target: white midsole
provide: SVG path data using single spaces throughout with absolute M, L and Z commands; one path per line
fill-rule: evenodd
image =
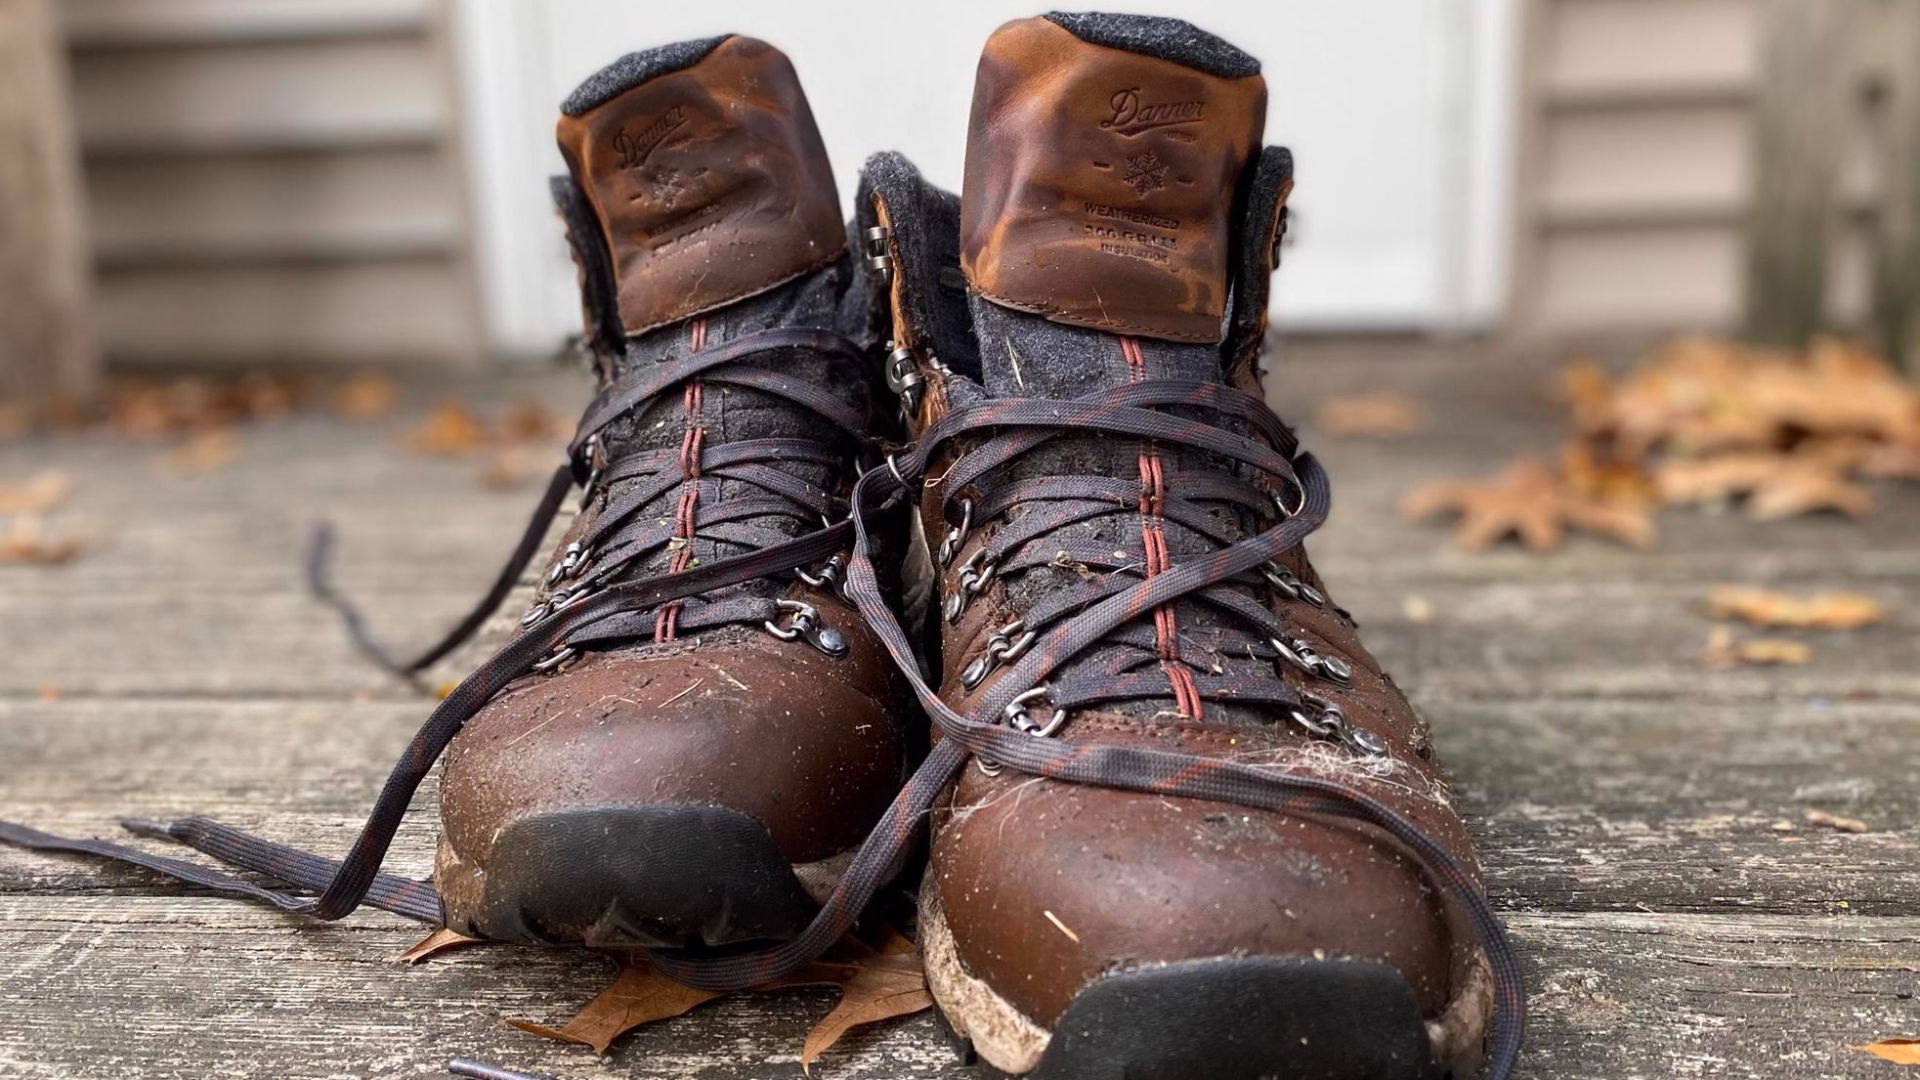
M 920 894 L 919 938 L 929 991 L 954 1030 L 970 1041 L 976 1053 L 992 1066 L 1010 1074 L 1024 1074 L 1036 1068 L 1050 1041 L 1051 1033 L 1019 1010 L 966 970 L 944 916 L 933 875 L 929 872 Z

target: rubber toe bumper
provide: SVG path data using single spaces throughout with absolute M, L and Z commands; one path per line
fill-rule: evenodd
M 764 827 L 740 811 L 714 806 L 662 805 L 576 809 L 520 818 L 498 832 L 482 866 L 459 869 L 479 876 L 479 889 L 448 890 L 456 895 L 478 896 L 470 911 L 448 910 L 448 926 L 493 940 L 551 944 L 662 948 L 713 947 L 792 938 L 809 922 L 817 908 Z
M 1036 1080 L 1389 1080 L 1411 1080 L 1445 1075 L 1433 1064 L 1426 1031 L 1409 988 L 1397 971 L 1377 962 L 1250 957 L 1194 961 L 1116 974 L 1099 979 L 1077 995 L 1053 1031 L 1049 1045 L 1031 1075 Z

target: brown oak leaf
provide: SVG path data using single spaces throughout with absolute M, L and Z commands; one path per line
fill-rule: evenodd
M 818 961 L 792 975 L 753 989 L 757 991 L 802 986 L 835 986 L 842 992 L 840 1002 L 809 1032 L 802 1050 L 803 1070 L 853 1028 L 921 1011 L 932 1006 L 921 963 L 913 943 L 889 928 L 880 943 L 871 945 L 849 936 Z M 677 984 L 649 964 L 641 954 L 623 956 L 618 979 L 562 1027 L 554 1028 L 519 1020 L 508 1020 L 515 1028 L 545 1037 L 591 1047 L 602 1054 L 622 1034 L 655 1021 L 681 1015 L 719 995 Z
M 1717 618 L 1738 618 L 1755 625 L 1769 627 L 1828 629 L 1852 629 L 1878 622 L 1885 615 L 1882 605 L 1869 597 L 1853 593 L 1828 593 L 1799 597 L 1764 589 L 1736 586 L 1720 586 L 1711 591 L 1707 602 L 1710 614 Z
M 73 485 L 71 477 L 66 473 L 54 470 L 45 470 L 35 474 L 23 484 L 0 486 L 0 514 L 40 514 L 55 508 L 70 495 Z
M 1425 408 L 1419 402 L 1400 394 L 1382 393 L 1333 398 L 1323 403 L 1315 414 L 1315 426 L 1324 434 L 1335 437 L 1396 438 L 1416 433 L 1426 428 L 1429 419 Z
M 1820 809 L 1808 809 L 1803 816 L 1809 823 L 1847 833 L 1862 834 L 1869 832 L 1871 827 L 1861 819 L 1839 816 Z
M 1408 493 L 1401 503 L 1401 513 L 1414 520 L 1450 513 L 1460 516 L 1455 539 L 1466 548 L 1479 550 L 1513 534 L 1534 551 L 1549 551 L 1558 547 L 1569 527 L 1619 540 L 1634 547 L 1649 547 L 1656 538 L 1656 528 L 1646 507 L 1600 500 L 1574 491 L 1557 471 L 1537 459 L 1521 459 L 1486 481 L 1430 483 Z
M 0 564 L 12 563 L 51 566 L 69 562 L 83 550 L 88 542 L 85 537 L 74 533 L 56 534 L 48 532 L 39 518 L 18 518 L 5 532 L 0 532 Z
M 369 420 L 385 416 L 392 411 L 398 401 L 398 390 L 392 379 L 379 374 L 362 374 L 347 379 L 334 390 L 331 404 L 335 414 L 348 420 Z
M 454 456 L 468 453 L 478 449 L 487 442 L 487 430 L 471 410 L 459 402 L 449 401 L 436 408 L 421 425 L 408 434 L 404 441 L 405 448 L 414 453 L 429 456 Z
M 1724 626 L 1715 626 L 1711 633 L 1702 659 L 1708 666 L 1722 668 L 1741 666 L 1803 665 L 1811 661 L 1811 648 L 1804 643 L 1787 639 L 1761 638 L 1737 640 L 1730 629 Z
M 1890 1038 L 1867 1044 L 1853 1045 L 1851 1049 L 1868 1053 L 1894 1064 L 1920 1066 L 1920 1039 Z
M 844 940 L 827 961 L 801 972 L 797 979 L 809 981 L 824 978 L 841 988 L 842 996 L 835 1008 L 808 1033 L 802 1051 L 802 1070 L 809 1073 L 812 1062 L 854 1028 L 923 1011 L 932 1005 L 921 961 L 914 944 L 890 929 L 877 949 L 853 939 Z
M 227 467 L 238 455 L 239 438 L 231 429 L 217 428 L 196 433 L 181 445 L 170 450 L 161 458 L 160 464 L 163 471 L 181 476 L 211 473 Z
M 658 1020 L 678 1016 L 720 995 L 688 987 L 669 979 L 640 956 L 628 956 L 622 960 L 616 982 L 592 999 L 560 1029 L 515 1019 L 506 1021 L 518 1029 L 548 1038 L 590 1047 L 602 1055 L 620 1035 Z
M 1872 494 L 1847 480 L 1844 474 L 1814 457 L 1763 452 L 1726 455 L 1699 460 L 1676 460 L 1662 463 L 1655 471 L 1655 483 L 1663 501 L 1671 505 L 1711 503 L 1746 495 L 1748 516 L 1763 522 L 1824 510 L 1858 517 L 1872 510 Z
M 483 943 L 481 939 L 466 936 L 445 927 L 439 927 L 404 951 L 395 958 L 398 963 L 418 964 L 441 952 L 469 945 Z

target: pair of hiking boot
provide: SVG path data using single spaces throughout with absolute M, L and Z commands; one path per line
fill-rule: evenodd
M 900 155 L 876 155 L 862 171 L 851 243 L 824 148 L 792 64 L 768 43 L 731 35 L 630 54 L 589 79 L 564 105 L 558 136 L 570 173 L 553 184 L 581 279 L 586 343 L 601 385 L 503 590 L 570 486 L 585 488 L 581 511 L 551 555 L 521 632 L 438 708 L 397 767 L 353 853 L 338 865 L 198 820 L 151 828 L 283 882 L 322 890 L 306 900 L 206 871 L 188 879 L 330 918 L 369 902 L 492 940 L 650 948 L 667 974 L 718 990 L 759 983 L 819 955 L 910 860 L 931 816 L 917 930 L 932 993 L 947 1021 L 994 1069 L 1046 1077 L 1462 1076 L 1510 1069 L 1520 1033 L 1519 980 L 1422 722 L 1361 643 L 1300 546 L 1328 512 L 1326 477 L 1263 401 L 1257 365 L 1293 171 L 1287 151 L 1261 147 L 1266 89 L 1253 57 L 1177 19 L 1057 14 L 1006 24 L 989 39 L 978 71 L 961 196 L 933 188 Z M 442 835 L 432 889 L 376 873 L 406 800 L 443 750 Z

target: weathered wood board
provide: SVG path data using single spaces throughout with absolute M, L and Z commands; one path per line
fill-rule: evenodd
M 1541 367 L 1452 347 L 1320 344 L 1289 349 L 1275 391 L 1284 414 L 1302 420 L 1322 397 L 1394 386 L 1430 403 L 1433 430 L 1394 442 L 1306 437 L 1335 477 L 1336 516 L 1312 546 L 1337 595 L 1429 717 L 1481 846 L 1491 887 L 1525 954 L 1535 1017 L 1522 1075 L 1538 1078 L 1892 1077 L 1900 1071 L 1849 1046 L 1920 1031 L 1920 787 L 1920 493 L 1882 488 L 1878 513 L 1859 525 L 1821 518 L 1757 527 L 1737 515 L 1670 514 L 1652 554 L 1578 538 L 1553 556 L 1454 550 L 1441 527 L 1399 521 L 1398 495 L 1423 479 L 1490 471 L 1513 453 L 1558 445 Z M 329 614 L 303 594 L 298 559 L 309 523 L 324 514 L 341 529 L 340 582 L 366 600 L 388 641 L 420 642 L 465 609 L 511 544 L 535 491 L 484 489 L 476 459 L 422 460 L 394 449 L 412 414 L 361 427 L 313 417 L 246 429 L 237 462 L 207 476 L 177 477 L 156 467 L 156 446 L 90 435 L 0 447 L 0 484 L 53 465 L 74 473 L 77 492 L 54 520 L 95 531 L 99 546 L 64 569 L 0 568 L 0 817 L 111 837 L 118 817 L 207 813 L 322 852 L 341 851 L 430 699 L 357 661 Z M 141 872 L 0 849 L 0 1076 L 109 1078 L 437 1076 L 453 1055 L 567 1077 L 754 1078 L 798 1076 L 801 1038 L 829 1006 L 823 992 L 797 992 L 726 1000 L 628 1037 L 605 1060 L 506 1028 L 503 1017 L 559 1021 L 610 978 L 606 961 L 576 953 L 487 948 L 452 953 L 411 969 L 390 962 L 420 929 L 376 912 L 324 927 L 176 888 Z M 1888 621 L 1865 630 L 1808 635 L 1816 660 L 1805 668 L 1712 670 L 1702 666 L 1705 591 L 1722 581 L 1863 591 L 1888 604 Z M 930 1016 L 851 1036 L 815 1069 L 828 1077 L 967 1076 Z M 394 850 L 392 869 L 420 875 L 431 865 L 436 798 L 429 782 Z M 570 407 L 583 397 L 571 379 L 431 389 L 497 402 L 531 392 Z M 1866 821 L 1858 836 L 1806 823 L 1810 808 Z M 456 677 L 478 654 L 469 648 L 426 680 Z

